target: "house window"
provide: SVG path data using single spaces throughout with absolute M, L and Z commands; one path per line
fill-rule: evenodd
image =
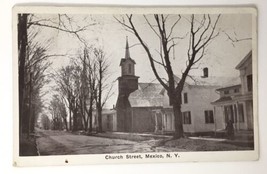
M 188 97 L 187 93 L 184 93 L 184 103 L 188 103 Z
M 111 129 L 112 119 L 112 115 L 110 114 L 107 115 L 107 120 L 106 124 L 107 130 L 110 130 Z
M 182 114 L 183 124 L 191 124 L 191 112 L 189 111 L 184 112 Z
M 205 116 L 205 122 L 206 124 L 213 123 L 214 123 L 214 119 L 213 112 L 212 110 L 206 110 L 205 112 L 204 110 Z
M 128 64 L 129 75 L 130 73 L 131 75 L 131 70 L 132 72 L 131 67 L 132 69 L 131 65 L 132 64 Z
M 225 95 L 229 94 L 229 90 L 227 90 L 225 91 L 224 92 Z
M 234 88 L 234 93 L 239 93 L 239 89 L 237 87 L 235 90 Z
M 253 87 L 252 83 L 253 79 L 252 81 L 252 75 L 253 74 L 247 76 L 247 87 L 248 91 L 252 91 Z
M 244 114 L 244 108 L 242 103 L 239 103 L 238 106 L 239 122 L 243 123 L 244 121 L 245 123 Z

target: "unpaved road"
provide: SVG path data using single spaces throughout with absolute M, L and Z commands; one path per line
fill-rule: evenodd
M 84 154 L 94 154 L 117 153 L 133 153 L 156 152 L 160 151 L 163 152 L 170 151 L 170 149 L 166 149 L 162 147 L 155 147 L 155 140 L 145 141 L 139 142 L 117 139 L 113 139 L 100 137 L 80 135 L 74 135 L 74 134 L 62 131 L 42 130 L 38 129 L 37 132 L 38 137 L 37 140 L 37 145 L 40 155 L 61 155 Z

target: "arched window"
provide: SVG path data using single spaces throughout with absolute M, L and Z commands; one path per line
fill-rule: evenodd
M 132 69 L 131 64 L 128 64 L 128 71 L 130 75 L 132 71 L 131 69 L 131 67 Z

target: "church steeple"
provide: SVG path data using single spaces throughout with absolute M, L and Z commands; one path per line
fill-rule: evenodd
M 121 71 L 121 75 L 118 79 L 118 88 L 119 92 L 116 106 L 117 112 L 117 130 L 120 131 L 124 131 L 129 132 L 133 131 L 132 126 L 133 125 L 132 120 L 131 109 L 131 105 L 128 99 L 129 95 L 133 92 L 138 89 L 138 78 L 140 77 L 135 76 L 135 62 L 130 56 L 128 37 L 126 37 L 125 57 L 121 59 L 120 63 Z
M 126 37 L 126 42 L 125 53 L 125 57 L 121 59 L 120 65 L 121 67 L 121 74 L 122 76 L 129 75 L 134 76 L 135 74 L 135 62 L 130 56 L 129 46 L 128 41 L 128 37 Z
M 128 36 L 126 36 L 126 42 L 125 55 L 125 59 L 129 59 L 130 58 L 130 54 L 128 40 Z

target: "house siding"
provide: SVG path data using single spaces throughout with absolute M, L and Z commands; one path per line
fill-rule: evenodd
M 214 107 L 209 103 L 214 100 L 220 96 L 218 94 L 214 92 L 217 87 L 218 89 L 218 86 L 188 86 L 183 90 L 183 94 L 185 91 L 188 95 L 188 103 L 186 104 L 182 104 L 181 108 L 182 112 L 189 111 L 191 112 L 191 123 L 190 125 L 186 124 L 183 125 L 185 133 L 186 132 L 194 133 L 197 132 L 210 132 L 215 130 L 215 123 L 208 123 L 210 124 L 205 123 L 205 110 L 212 110 L 214 113 Z
M 212 102 L 220 96 L 214 91 L 219 87 L 217 86 L 194 86 L 186 85 L 183 90 L 182 93 L 182 100 L 181 111 L 184 112 L 190 111 L 191 115 L 191 124 L 183 124 L 184 133 L 185 132 L 189 133 L 206 132 L 210 132 L 215 131 L 215 128 L 217 124 L 219 127 L 223 127 L 222 126 L 219 121 L 221 121 L 220 119 L 215 121 L 214 108 L 211 104 L 211 100 Z M 174 126 L 174 117 L 172 109 L 169 108 L 164 110 L 164 125 L 165 131 L 175 131 Z M 213 112 L 214 119 L 214 123 L 205 123 L 205 110 L 212 110 Z M 164 106 L 167 107 L 169 102 L 168 96 L 165 91 L 163 101 L 164 99 Z M 184 93 L 187 93 L 187 98 L 188 102 L 184 104 Z

